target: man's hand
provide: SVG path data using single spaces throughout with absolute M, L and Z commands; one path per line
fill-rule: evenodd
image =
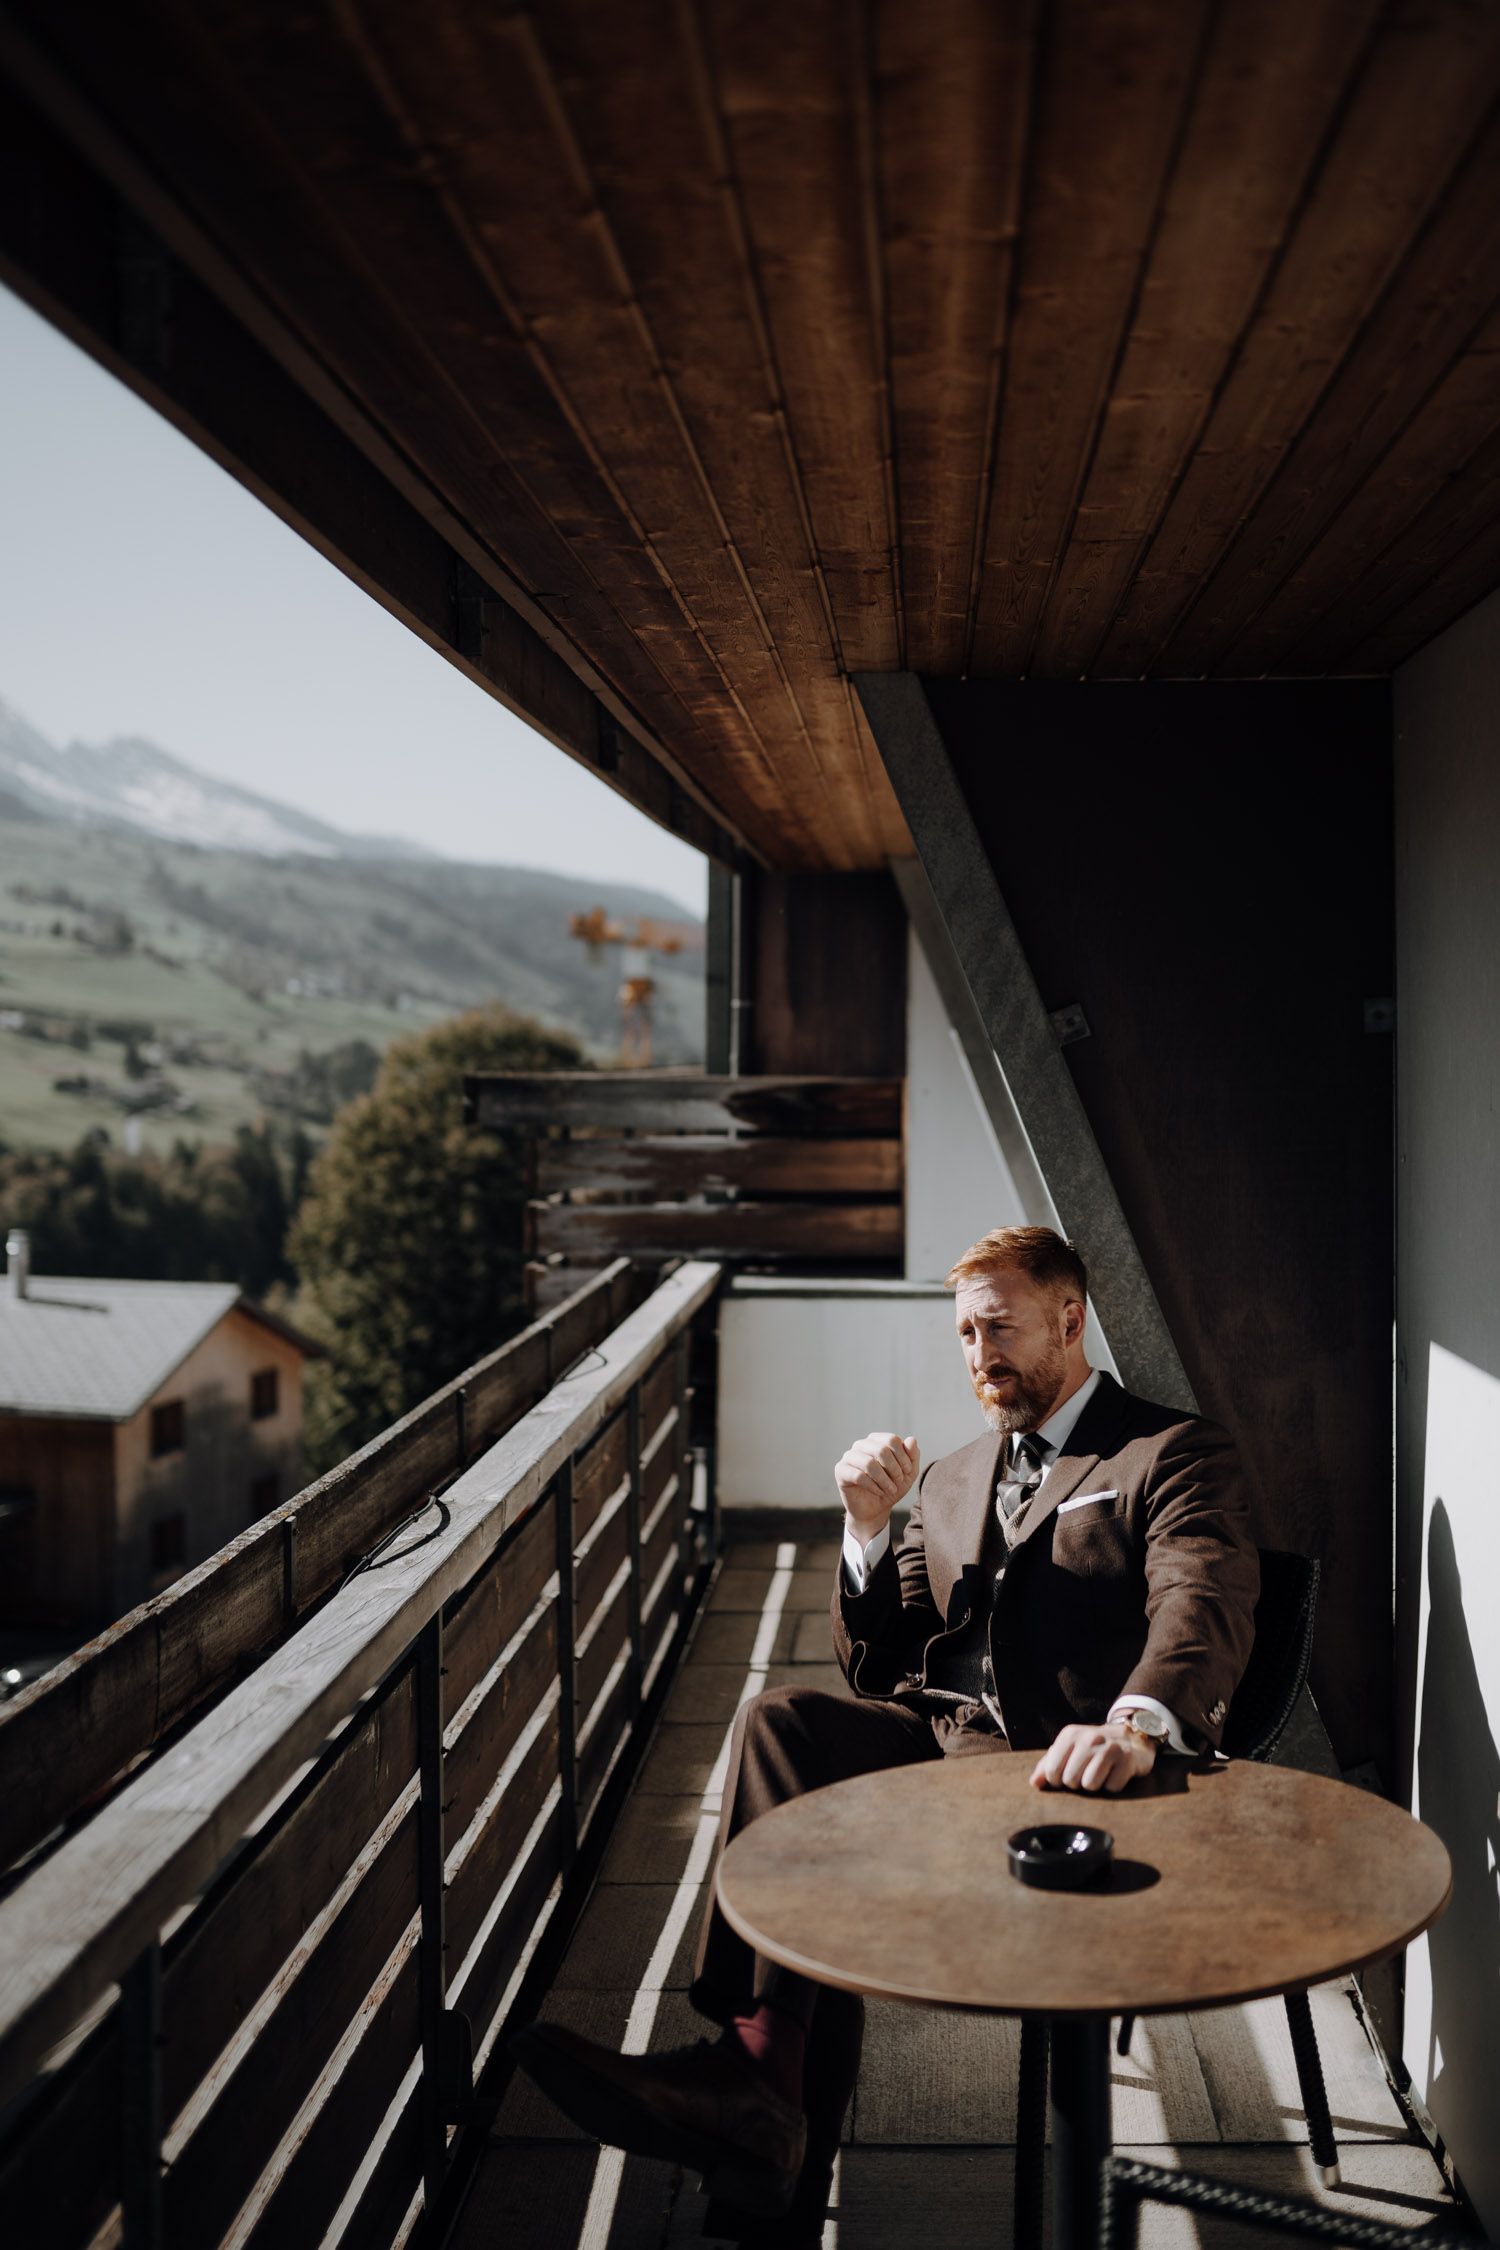
M 890 1432 L 873 1433 L 852 1445 L 836 1464 L 834 1474 L 849 1526 L 864 1545 L 868 1545 L 886 1525 L 893 1510 L 907 1494 L 918 1477 L 921 1462 L 915 1437 L 901 1438 Z
M 1157 1755 L 1154 1742 L 1119 1722 L 1097 1726 L 1073 1724 L 1063 1728 L 1029 1777 L 1032 1787 L 1079 1789 L 1089 1792 L 1119 1793 L 1130 1780 L 1151 1772 Z

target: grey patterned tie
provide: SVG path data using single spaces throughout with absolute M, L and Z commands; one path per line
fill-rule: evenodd
M 996 1494 L 1008 1544 L 1016 1518 L 1038 1489 L 1044 1474 L 1050 1449 L 1047 1441 L 1033 1434 L 1024 1434 L 1015 1438 L 1010 1476 L 998 1485 Z

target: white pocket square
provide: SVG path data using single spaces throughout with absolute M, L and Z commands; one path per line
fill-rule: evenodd
M 1118 1489 L 1113 1489 L 1086 1493 L 1060 1503 L 1055 1513 L 1060 1514 L 1094 1503 L 1119 1498 Z

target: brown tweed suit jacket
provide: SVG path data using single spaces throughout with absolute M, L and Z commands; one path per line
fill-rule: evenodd
M 1008 1739 L 1017 1749 L 1042 1748 L 1070 1721 L 1101 1722 L 1116 1697 L 1128 1691 L 1153 1697 L 1172 1710 L 1189 1734 L 1217 1747 L 1231 1698 L 1250 1654 L 1259 1572 L 1240 1469 L 1230 1437 L 1214 1423 L 1133 1397 L 1106 1373 L 1033 1501 L 1011 1552 L 989 1627 L 996 1693 Z M 836 1652 L 856 1696 L 896 1700 L 921 1696 L 934 1647 L 988 1602 L 995 1547 L 990 1525 L 1004 1440 L 990 1434 L 923 1470 L 903 1542 L 883 1556 L 862 1595 L 849 1594 L 840 1568 L 831 1609 Z

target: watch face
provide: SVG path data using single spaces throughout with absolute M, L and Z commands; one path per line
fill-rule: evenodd
M 1124 1722 L 1130 1729 L 1147 1738 L 1157 1740 L 1164 1738 L 1167 1731 L 1165 1723 L 1158 1714 L 1136 1709 L 1125 1714 Z

